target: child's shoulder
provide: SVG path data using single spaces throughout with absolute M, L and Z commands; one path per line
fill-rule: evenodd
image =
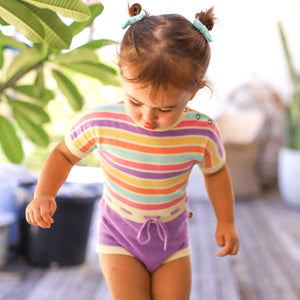
M 216 125 L 216 121 L 211 117 L 206 114 L 200 112 L 191 108 L 187 107 L 186 106 L 185 113 L 185 119 L 187 120 L 191 120 L 198 121 L 201 123 L 206 122 L 210 125 Z
M 124 119 L 124 115 L 126 115 L 125 107 L 123 102 L 117 102 L 113 103 L 107 104 L 97 106 L 86 111 L 81 113 L 81 114 L 78 121 L 75 125 L 88 122 L 93 122 L 93 124 L 96 124 L 95 121 L 103 120 L 108 119 Z

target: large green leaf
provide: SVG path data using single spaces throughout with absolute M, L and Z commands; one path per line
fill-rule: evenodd
M 97 40 L 94 40 L 83 45 L 76 49 L 87 49 L 96 50 L 109 45 L 117 44 L 119 42 L 113 41 L 115 40 L 105 39 L 101 39 Z
M 81 32 L 85 27 L 87 27 L 91 26 L 97 16 L 99 16 L 102 12 L 104 8 L 102 4 L 98 3 L 100 4 L 94 4 L 90 6 L 89 7 L 89 11 L 90 9 L 91 16 L 87 21 L 83 22 L 73 22 L 69 27 L 73 35 L 74 36 Z
M 8 23 L 12 25 L 27 38 L 32 41 L 37 42 L 42 42 L 45 35 L 44 29 L 42 25 L 36 17 L 29 8 L 24 5 L 24 4 L 17 0 L 0 0 L 0 16 Z
M 13 101 L 9 101 L 9 102 L 15 113 L 16 111 L 19 113 L 26 116 L 27 118 L 31 120 L 32 123 L 37 124 L 41 124 L 46 123 L 50 121 L 49 115 L 45 112 L 43 108 L 32 103 L 19 100 L 11 100 Z
M 12 89 L 17 92 L 30 98 L 36 100 L 40 102 L 42 106 L 46 104 L 51 100 L 54 99 L 54 95 L 52 91 L 48 89 L 43 89 L 42 93 L 41 95 L 37 89 L 36 90 L 37 85 L 20 85 L 16 86 L 13 86 Z
M 83 98 L 82 96 L 79 92 L 77 88 L 72 82 L 69 78 L 68 78 L 62 73 L 58 71 L 54 70 L 52 70 L 53 76 L 57 83 L 58 87 L 65 96 L 67 99 L 70 106 L 76 111 L 78 111 L 82 109 L 83 103 Z
M 4 35 L 3 35 L 1 31 L 0 32 L 0 44 L 7 46 L 11 46 L 11 47 L 19 49 L 24 50 L 28 49 L 28 46 L 24 43 L 17 41 L 15 38 Z
M 2 26 L 6 26 L 10 25 L 10 24 L 6 22 L 3 18 L 0 17 L 0 23 Z
M 45 131 L 41 126 L 34 123 L 25 115 L 24 115 L 14 108 L 13 109 L 13 113 L 16 120 L 19 125 L 20 128 L 24 131 L 28 138 L 36 144 L 40 146 L 44 147 L 48 146 L 50 142 L 48 134 Z
M 28 48 L 17 56 L 11 63 L 8 68 L 6 73 L 7 79 L 11 78 L 19 72 L 28 68 L 37 63 L 41 60 L 39 53 L 36 48 Z
M 4 45 L 0 44 L 0 69 L 2 69 L 4 62 Z
M 70 52 L 57 55 L 54 60 L 52 60 L 53 63 L 60 64 L 72 63 L 85 62 L 98 63 L 99 59 L 95 51 L 88 49 L 76 49 Z
M 23 152 L 22 145 L 17 135 L 14 127 L 5 117 L 1 116 L 0 117 L 0 143 L 2 147 L 3 151 L 8 159 L 12 162 L 15 163 L 19 163 L 23 160 L 24 156 Z
M 54 11 L 62 15 L 62 16 L 71 18 L 76 21 L 81 22 L 88 20 L 91 16 L 90 11 L 86 5 L 80 0 L 21 0 L 23 1 L 34 5 L 41 8 L 46 8 Z M 3 0 L 6 1 L 8 0 Z
M 120 86 L 120 83 L 117 76 L 117 71 L 114 69 L 108 66 L 101 63 L 95 64 L 87 62 L 82 62 L 84 63 L 76 63 L 64 64 L 64 66 L 73 70 L 80 73 L 90 76 L 99 80 L 105 85 L 111 85 Z
M 34 82 L 33 93 L 35 95 L 39 98 L 43 97 L 42 96 L 45 92 L 45 86 L 44 69 L 42 65 L 41 67 L 37 68 L 36 71 L 36 77 Z M 48 100 L 45 101 L 48 102 Z M 51 100 L 50 98 L 49 100 Z M 54 95 L 53 96 L 54 98 Z
M 31 10 L 39 20 L 44 27 L 45 32 L 45 36 L 44 41 L 51 47 L 55 49 L 69 49 L 72 39 L 72 34 L 68 26 L 64 24 L 60 18 L 58 17 L 56 13 L 48 9 L 42 9 L 32 5 L 26 4 Z

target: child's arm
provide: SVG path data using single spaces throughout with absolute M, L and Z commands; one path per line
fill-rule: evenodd
M 38 225 L 44 228 L 49 228 L 53 222 L 52 216 L 54 215 L 56 208 L 55 198 L 59 189 L 66 179 L 71 169 L 80 159 L 71 153 L 66 146 L 64 141 L 61 141 L 49 155 L 42 169 L 37 185 L 34 195 L 34 199 L 29 204 L 26 209 L 26 218 L 28 222 L 33 225 Z
M 218 253 L 218 256 L 234 255 L 237 254 L 239 247 L 239 237 L 234 222 L 234 198 L 232 186 L 230 177 L 226 164 L 221 170 L 216 173 L 212 174 L 204 174 L 204 180 L 207 192 L 215 212 L 218 224 L 216 230 L 216 238 L 217 244 L 221 247 L 225 247 L 222 251 Z

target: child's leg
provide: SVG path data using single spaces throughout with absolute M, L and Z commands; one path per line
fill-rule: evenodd
M 125 255 L 113 254 L 107 254 L 99 253 L 99 260 L 102 271 L 109 287 L 111 293 L 114 300 L 142 300 L 151 300 L 150 277 L 149 273 L 146 269 L 136 258 L 129 256 Z
M 177 259 L 164 264 L 153 273 L 151 277 L 151 286 L 152 300 L 188 300 L 189 298 L 191 286 L 191 267 L 190 256 Z

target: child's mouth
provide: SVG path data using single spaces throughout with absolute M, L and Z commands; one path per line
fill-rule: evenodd
M 147 129 L 153 130 L 156 129 L 156 126 L 145 124 L 142 126 Z

